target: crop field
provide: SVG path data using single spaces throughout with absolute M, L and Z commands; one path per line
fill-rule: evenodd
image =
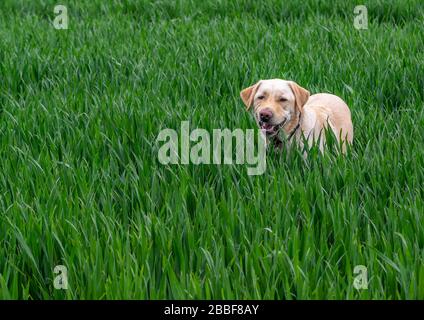
M 424 299 L 424 4 L 422 0 L 392 1 L 317 1 L 248 0 L 104 1 L 1 0 L 0 5 L 0 299 Z M 343 98 L 351 108 L 355 140 L 346 156 L 312 150 L 305 160 L 300 152 L 280 153 L 268 150 L 266 170 L 262 175 L 249 175 L 244 164 L 162 164 L 158 159 L 158 133 L 167 127 L 179 132 L 182 121 L 189 121 L 190 129 L 258 129 L 239 96 L 240 90 L 266 78 L 292 79 L 312 93 L 331 92 Z M 367 29 L 356 29 L 354 7 L 360 3 L 367 7 Z M 56 4 L 67 7 L 68 29 L 55 29 Z M 56 288 L 55 283 L 57 266 L 65 267 L 68 288 Z M 354 280 L 366 270 L 367 287 L 356 288 Z

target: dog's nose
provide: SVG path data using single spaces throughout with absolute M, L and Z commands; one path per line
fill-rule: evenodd
M 266 109 L 261 110 L 259 114 L 260 118 L 260 120 L 264 122 L 268 122 L 273 115 L 272 111 L 270 109 L 266 108 Z

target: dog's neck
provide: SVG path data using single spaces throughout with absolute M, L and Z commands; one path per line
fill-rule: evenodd
M 285 125 L 283 129 L 284 131 L 286 136 L 289 141 L 296 136 L 297 136 L 297 130 L 298 132 L 301 125 L 301 120 L 302 114 L 299 112 L 286 126 Z

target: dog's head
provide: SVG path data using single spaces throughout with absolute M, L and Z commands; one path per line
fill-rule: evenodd
M 261 129 L 265 131 L 267 135 L 276 135 L 281 127 L 287 133 L 289 133 L 297 124 L 304 105 L 310 96 L 309 91 L 301 87 L 293 81 L 289 81 L 278 79 L 271 79 L 269 80 L 261 80 L 255 84 L 241 91 L 240 95 L 248 111 L 253 106 L 255 118 Z

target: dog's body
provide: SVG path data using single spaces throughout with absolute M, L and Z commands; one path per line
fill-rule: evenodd
M 309 146 L 318 141 L 320 150 L 324 152 L 325 140 L 325 134 L 324 129 L 330 128 L 334 134 L 339 144 L 342 144 L 342 151 L 345 152 L 347 143 L 351 144 L 353 140 L 353 128 L 350 111 L 345 102 L 340 98 L 334 95 L 325 93 L 320 93 L 310 96 L 309 92 L 294 82 L 278 79 L 262 80 L 250 87 L 245 89 L 241 92 L 241 97 L 247 108 L 254 107 L 255 118 L 258 124 L 266 136 L 268 142 L 273 141 L 279 146 L 283 145 L 278 135 L 281 128 L 284 132 L 290 144 L 294 139 L 298 145 L 303 146 L 304 137 L 308 142 Z
M 323 151 L 325 140 L 325 135 L 322 129 L 330 127 L 337 139 L 338 143 L 343 142 L 342 147 L 344 152 L 346 149 L 346 142 L 350 144 L 353 142 L 353 126 L 351 120 L 351 113 L 346 103 L 339 97 L 331 94 L 323 93 L 311 95 L 303 107 L 303 118 L 300 122 L 300 129 L 296 135 L 296 140 L 301 143 L 302 139 L 302 134 L 310 141 L 310 145 L 320 137 L 320 150 Z

